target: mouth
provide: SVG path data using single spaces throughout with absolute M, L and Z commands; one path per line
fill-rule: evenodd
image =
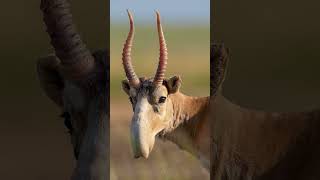
M 133 157 L 134 159 L 138 159 L 142 157 L 144 159 L 148 159 L 148 158 L 151 153 L 155 143 L 155 140 L 157 137 L 162 138 L 163 134 L 164 134 L 163 131 L 159 131 L 157 134 L 147 133 L 147 136 L 146 133 L 138 134 L 140 133 L 135 134 L 136 131 L 132 131 L 131 142 L 132 140 L 133 153 Z
M 165 135 L 164 130 L 162 130 L 158 133 L 157 133 L 155 137 L 161 139 L 161 140 L 165 140 L 164 136 L 165 138 Z
M 144 158 L 142 159 L 148 159 L 148 158 L 151 153 L 154 146 L 156 136 L 157 137 L 161 137 L 162 135 L 162 133 L 159 133 L 155 135 L 151 140 L 151 142 L 147 143 L 147 146 L 140 146 L 136 148 L 134 148 L 134 153 L 133 155 L 134 159 L 138 159 L 142 157 Z
M 134 155 L 134 159 L 138 159 L 142 157 L 145 159 L 148 159 L 149 155 L 149 152 L 142 154 L 141 152 L 139 153 Z

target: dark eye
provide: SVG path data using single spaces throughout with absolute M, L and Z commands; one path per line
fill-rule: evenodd
M 64 118 L 64 124 L 66 128 L 67 128 L 69 133 L 72 134 L 73 129 L 71 121 L 71 117 L 69 113 L 67 112 L 65 112 L 61 114 L 60 117 Z
M 159 103 L 164 103 L 166 99 L 166 97 L 162 96 L 159 98 Z

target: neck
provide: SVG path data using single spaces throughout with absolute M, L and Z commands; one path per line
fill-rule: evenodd
M 81 146 L 79 157 L 77 162 L 76 167 L 73 173 L 72 180 L 103 180 L 108 179 L 109 175 L 109 146 L 109 117 L 107 111 L 109 104 L 104 102 L 110 102 L 104 98 L 100 98 L 103 100 L 98 103 L 94 100 L 89 111 L 90 118 L 86 132 L 83 142 Z
M 306 157 L 304 156 L 297 156 L 297 154 L 312 154 L 304 151 L 313 149 L 312 144 L 316 144 L 315 139 L 319 137 L 314 133 L 318 131 L 314 127 L 318 127 L 318 118 L 320 113 L 315 111 L 305 112 L 268 112 L 250 109 L 245 108 L 235 104 L 228 100 L 219 93 L 210 103 L 211 107 L 210 116 L 213 119 L 212 124 L 212 148 L 213 155 L 211 160 L 212 168 L 210 174 L 215 179 L 219 179 L 223 176 L 233 177 L 231 179 L 244 179 L 243 176 L 247 177 L 258 176 L 267 172 L 271 174 L 279 169 L 271 169 L 276 167 L 281 168 L 282 173 L 284 167 L 298 167 L 304 159 L 299 159 L 295 157 Z
M 190 97 L 178 92 L 174 94 L 170 97 L 172 104 L 173 116 L 170 127 L 165 132 L 164 138 L 169 140 L 176 144 L 181 148 L 189 152 L 193 155 L 197 157 L 202 159 L 206 159 L 205 166 L 209 166 L 209 156 L 210 152 L 209 146 L 210 128 L 209 123 L 206 117 L 207 108 L 209 103 L 209 97 Z

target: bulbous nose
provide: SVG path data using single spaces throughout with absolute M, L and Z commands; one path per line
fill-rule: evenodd
M 141 146 L 134 146 L 134 157 L 136 158 L 140 158 L 141 156 L 145 158 L 146 159 L 148 158 L 150 153 L 151 153 L 155 142 L 155 138 L 154 136 L 150 136 L 145 143 L 142 144 L 138 144 Z
M 149 156 L 149 155 L 153 148 L 155 140 L 155 136 L 150 132 L 150 128 L 143 123 L 137 123 L 137 121 L 133 121 L 131 125 L 131 141 L 133 152 L 135 158 L 143 157 L 147 159 Z
M 151 152 L 148 151 L 140 151 L 142 152 L 137 152 L 134 154 L 134 158 L 137 158 L 135 159 L 142 157 L 146 159 L 149 157 L 149 153 Z
M 143 153 L 142 151 L 142 155 L 146 160 L 149 156 L 149 153 L 151 152 L 148 151 L 144 151 Z
M 133 153 L 135 158 L 143 157 L 147 159 L 153 147 L 155 137 L 153 132 L 152 134 L 152 130 L 150 122 L 150 117 L 148 117 L 148 113 L 151 108 L 152 108 L 149 104 L 147 98 L 143 98 L 138 101 L 138 102 L 135 109 L 134 115 L 131 122 L 131 145 L 132 143 Z

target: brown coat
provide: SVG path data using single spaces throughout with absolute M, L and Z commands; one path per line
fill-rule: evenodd
M 266 112 L 247 109 L 234 104 L 222 96 L 220 92 L 220 87 L 223 81 L 223 77 L 216 77 L 217 90 L 211 97 L 210 103 L 211 134 L 211 177 L 215 180 L 242 180 L 257 179 L 262 180 L 267 179 L 278 180 L 320 179 L 320 153 L 320 134 L 319 130 L 320 126 L 320 110 L 305 112 Z M 227 61 L 228 57 L 227 51 L 221 46 L 214 45 L 212 63 L 225 65 L 220 67 L 220 75 L 224 75 L 226 64 L 218 61 Z

